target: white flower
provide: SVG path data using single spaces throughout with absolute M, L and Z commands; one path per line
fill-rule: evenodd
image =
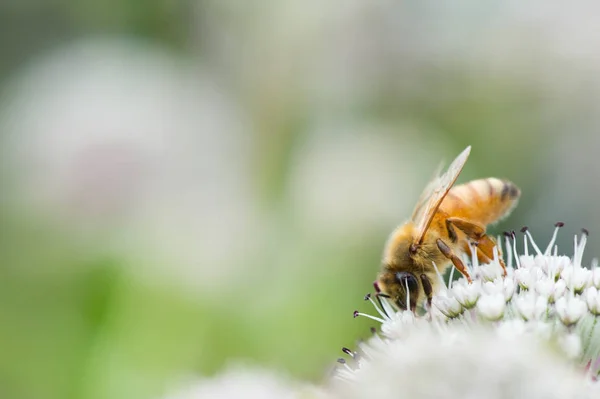
M 501 319 L 503 317 L 505 308 L 505 300 L 503 295 L 499 293 L 494 295 L 482 296 L 477 303 L 477 308 L 480 314 L 483 318 L 487 320 L 494 321 Z
M 490 278 L 493 274 L 481 272 L 487 265 L 472 265 L 466 260 L 467 267 L 471 269 L 474 280 L 470 285 L 462 278 L 433 295 L 433 307 L 424 309 L 409 317 L 410 312 L 395 312 L 387 302 L 382 301 L 389 308 L 386 315 L 378 308 L 381 317 L 374 318 L 383 323 L 382 328 L 386 340 L 379 339 L 380 349 L 385 352 L 398 341 L 411 341 L 413 335 L 422 335 L 434 331 L 445 337 L 450 334 L 455 343 L 475 329 L 485 325 L 505 338 L 509 337 L 518 341 L 530 336 L 561 350 L 566 362 L 576 363 L 582 370 L 587 366 L 588 376 L 595 377 L 600 375 L 600 325 L 596 329 L 597 320 L 596 315 L 600 315 L 600 291 L 594 285 L 585 290 L 585 286 L 595 284 L 594 278 L 600 271 L 591 272 L 581 266 L 582 255 L 585 244 L 585 236 L 576 244 L 573 259 L 562 256 L 550 255 L 550 251 L 557 252 L 554 242 L 557 230 L 544 253 L 532 240 L 531 235 L 527 234 L 536 255 L 518 256 L 514 240 L 508 243 L 506 251 L 514 253 L 506 264 L 511 265 L 511 259 L 519 260 L 516 264 L 517 269 L 509 269 L 506 277 Z M 360 363 L 346 377 L 351 378 L 363 368 Z M 501 267 L 495 259 L 488 270 Z M 407 397 L 412 397 L 403 391 Z
M 518 313 L 525 321 L 534 320 L 539 320 L 548 309 L 548 299 L 542 296 L 537 296 L 532 292 L 528 292 L 519 296 L 514 300 L 514 304 Z
M 530 289 L 534 288 L 534 285 L 538 276 L 538 267 L 534 267 L 530 268 L 522 267 L 515 271 L 515 276 L 518 284 L 524 289 Z
M 511 319 L 499 324 L 496 329 L 497 334 L 502 337 L 511 338 L 515 339 L 521 336 L 527 332 L 527 324 L 523 320 L 517 319 Z
M 584 398 L 589 389 L 584 382 L 584 377 L 558 356 L 553 353 L 531 334 L 509 336 L 481 328 L 467 329 L 457 324 L 437 328 L 431 323 L 429 328 L 423 328 L 403 340 L 391 340 L 383 345 L 375 338 L 368 342 L 369 346 L 373 343 L 368 355 L 355 365 L 356 369 L 333 383 L 332 392 L 338 398 L 409 398 L 413 399 L 430 398 L 483 398 L 496 399 L 517 398 L 540 399 L 567 399 Z
M 463 313 L 463 308 L 456 298 L 451 297 L 444 293 L 441 293 L 433 298 L 433 306 L 437 307 L 445 316 L 451 319 L 458 316 Z
M 537 255 L 534 259 L 534 264 L 538 267 L 547 275 L 552 279 L 554 279 L 559 276 L 562 271 L 571 264 L 571 259 L 566 256 L 551 256 Z
M 535 287 L 535 291 L 541 295 L 548 298 L 548 301 L 552 303 L 554 302 L 556 298 L 563 296 L 566 290 L 567 286 L 565 281 L 561 279 L 555 282 L 555 278 L 549 275 L 549 277 L 538 281 Z
M 564 269 L 561 273 L 561 277 L 565 282 L 567 287 L 577 293 L 581 293 L 592 281 L 592 273 L 589 269 L 577 267 L 571 267 Z
M 461 280 L 452 285 L 452 292 L 457 302 L 467 309 L 473 308 L 476 304 L 478 300 L 481 295 L 481 281 L 475 281 L 471 284 L 467 284 L 465 280 Z
M 570 326 L 577 323 L 583 315 L 587 312 L 587 308 L 586 303 L 577 297 L 565 297 L 563 296 L 556 301 L 556 310 L 561 321 L 561 322 L 567 326 Z
M 585 293 L 585 297 L 588 308 L 590 312 L 594 315 L 600 315 L 600 296 L 598 290 L 595 286 L 593 286 L 586 289 Z
M 505 301 L 508 302 L 511 300 L 515 292 L 516 287 L 515 286 L 514 280 L 510 279 L 506 278 L 508 279 L 502 279 L 502 291 Z
M 515 289 L 515 284 L 513 280 L 508 278 L 504 279 L 500 278 L 496 278 L 495 280 L 491 281 L 485 281 L 482 285 L 482 291 L 488 295 L 501 294 L 506 302 L 510 301 L 514 293 Z
M 491 264 L 482 265 L 478 267 L 478 272 L 480 276 L 483 281 L 492 281 L 498 278 L 502 278 L 502 269 L 498 265 L 494 263 L 489 263 Z
M 574 359 L 581 355 L 582 347 L 581 338 L 577 335 L 573 333 L 566 335 L 559 337 L 559 344 L 563 350 L 563 351 L 569 358 Z
M 597 259 L 594 259 L 593 263 L 596 263 L 596 266 L 592 266 L 591 270 L 592 272 L 591 282 L 595 287 L 600 289 L 600 268 L 597 264 Z
M 386 322 L 382 324 L 382 333 L 390 338 L 397 339 L 404 338 L 410 331 L 416 321 L 416 319 L 413 313 L 409 311 L 393 312 L 392 310 L 390 319 Z

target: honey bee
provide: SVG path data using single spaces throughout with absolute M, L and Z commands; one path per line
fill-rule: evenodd
M 467 160 L 471 149 L 470 145 L 453 161 L 446 172 L 430 182 L 421 195 L 410 220 L 394 230 L 389 237 L 384 250 L 381 270 L 377 279 L 378 288 L 400 309 L 409 309 L 413 311 L 426 300 L 430 307 L 433 293 L 438 289 L 439 283 L 436 267 L 442 275 L 451 264 L 471 283 L 471 277 L 460 257 L 463 253 L 470 253 L 469 242 L 475 245 L 479 262 L 488 263 L 494 258 L 495 239 L 486 235 L 486 226 L 497 222 L 508 215 L 516 205 L 520 195 L 520 189 L 509 181 L 491 177 L 472 181 L 453 187 L 455 182 Z M 503 272 L 506 276 L 506 267 L 501 258 L 502 254 L 498 246 L 499 259 Z

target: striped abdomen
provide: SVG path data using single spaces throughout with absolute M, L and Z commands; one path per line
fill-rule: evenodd
M 520 192 L 519 188 L 509 181 L 496 178 L 486 178 L 484 179 L 474 180 L 464 184 L 453 187 L 448 193 L 440 206 L 440 210 L 454 216 L 459 216 L 485 225 L 492 224 L 500 220 L 509 214 L 516 205 L 520 196 Z

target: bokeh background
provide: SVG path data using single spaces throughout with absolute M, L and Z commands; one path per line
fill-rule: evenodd
M 542 1 L 401 2 L 348 0 L 310 1 L 2 0 L 0 10 L 0 398 L 159 398 L 182 381 L 213 374 L 235 361 L 275 368 L 308 381 L 320 381 L 340 354 L 340 348 L 368 335 L 371 322 L 352 318 L 353 309 L 370 309 L 361 298 L 371 290 L 386 235 L 408 216 L 423 187 L 441 160 L 449 161 L 470 143 L 474 148 L 460 181 L 487 176 L 508 177 L 523 189 L 522 201 L 511 217 L 491 230 L 496 233 L 528 225 L 540 243 L 548 242 L 555 221 L 566 222 L 559 242 L 562 253 L 571 254 L 573 235 L 585 226 L 591 233 L 586 261 L 600 253 L 598 198 L 600 169 L 600 31 L 597 19 L 600 6 L 592 1 L 559 6 Z

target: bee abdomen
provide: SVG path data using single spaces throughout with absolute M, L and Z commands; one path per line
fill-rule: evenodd
M 452 189 L 451 192 L 459 197 L 464 201 L 468 203 L 478 199 L 486 199 L 490 197 L 498 197 L 502 201 L 517 199 L 520 195 L 520 191 L 516 185 L 509 181 L 496 178 L 486 178 L 484 179 L 474 180 L 462 185 L 457 186 Z
M 518 187 L 511 182 L 507 180 L 502 180 L 501 199 L 501 201 L 505 201 L 508 199 L 512 200 L 517 199 L 520 197 L 520 191 Z M 493 178 L 489 178 L 485 180 L 489 180 Z M 499 179 L 494 179 L 497 180 Z
M 456 186 L 450 190 L 447 197 L 444 201 L 441 208 L 452 214 L 459 213 L 472 220 L 484 224 L 488 224 L 493 223 L 501 219 L 505 216 L 514 208 L 520 195 L 520 191 L 518 187 L 510 181 L 491 177 L 483 179 L 474 180 L 464 184 Z

